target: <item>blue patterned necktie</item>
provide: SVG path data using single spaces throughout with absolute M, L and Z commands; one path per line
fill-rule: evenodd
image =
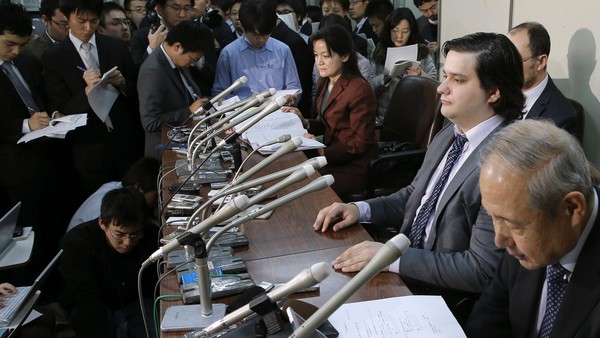
M 556 264 L 547 266 L 546 270 L 547 292 L 547 298 L 546 307 L 544 315 L 538 336 L 540 338 L 548 338 L 552 331 L 553 325 L 560 307 L 561 302 L 565 293 L 568 281 L 567 281 L 566 275 L 569 271 L 559 264 Z
M 441 175 L 436 183 L 432 193 L 421 207 L 417 216 L 411 228 L 409 238 L 414 248 L 423 248 L 424 246 L 425 228 L 431 214 L 434 210 L 441 192 L 446 184 L 450 173 L 456 161 L 462 153 L 463 146 L 467 141 L 466 137 L 457 134 L 449 152 Z
M 0 67 L 2 68 L 9 79 L 17 91 L 19 95 L 27 107 L 31 116 L 35 112 L 39 112 L 40 109 L 33 97 L 31 93 L 25 86 L 19 78 L 13 67 L 12 63 L 8 62 L 4 62 Z

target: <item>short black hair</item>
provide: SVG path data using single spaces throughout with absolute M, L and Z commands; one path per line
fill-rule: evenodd
M 319 4 L 321 8 L 322 7 L 324 3 L 328 2 L 339 3 L 344 11 L 348 11 L 349 9 L 349 0 L 320 0 Z
M 148 207 L 142 193 L 132 187 L 124 187 L 126 188 L 115 189 L 108 192 L 102 199 L 100 216 L 104 224 L 107 226 L 114 222 L 118 226 L 128 228 L 140 226 L 144 226 L 148 219 Z
M 244 0 L 240 8 L 239 17 L 241 24 L 245 32 L 257 33 L 262 35 L 271 34 L 276 24 L 277 18 L 275 2 L 270 0 Z
M 103 4 L 103 8 L 99 19 L 99 25 L 105 28 L 106 28 L 105 23 L 105 19 L 106 15 L 113 11 L 121 11 L 124 15 L 125 13 L 125 9 L 121 6 L 118 4 L 114 2 L 107 2 Z
M 388 0 L 374 0 L 369 2 L 365 11 L 365 17 L 369 18 L 371 17 L 375 17 L 381 20 L 381 21 L 385 21 L 386 19 L 394 9 L 392 3 Z
M 160 164 L 159 160 L 152 157 L 143 157 L 135 162 L 129 169 L 121 181 L 123 187 L 135 187 L 141 189 L 144 193 L 152 191 L 157 191 L 157 179 L 160 169 Z
M 2 1 L 0 4 L 0 35 L 7 33 L 13 34 L 22 37 L 32 35 L 32 22 L 24 6 L 20 4 L 14 4 L 9 1 Z
M 422 4 L 434 1 L 437 1 L 435 0 L 413 0 L 414 5 L 417 7 L 421 6 Z
M 522 61 L 520 54 L 512 42 L 503 34 L 479 32 L 462 37 L 447 41 L 443 46 L 444 57 L 451 51 L 476 54 L 476 71 L 482 87 L 487 91 L 498 89 L 500 93 L 500 99 L 493 103 L 495 113 L 504 117 L 510 121 L 520 117 L 523 111 L 525 100 L 522 89 L 524 79 Z
M 545 55 L 549 56 L 551 47 L 551 42 L 550 37 L 548 32 L 542 24 L 535 22 L 525 22 L 518 25 L 511 29 L 509 33 L 525 30 L 527 32 L 529 40 L 529 47 L 533 56 Z
M 40 4 L 40 16 L 44 15 L 48 18 L 50 18 L 54 16 L 54 11 L 59 8 L 59 0 L 42 0 Z
M 177 42 L 181 44 L 184 52 L 201 52 L 208 53 L 214 46 L 210 47 L 214 40 L 214 38 L 211 32 L 206 25 L 196 21 L 188 20 L 180 23 L 176 26 L 169 30 L 165 42 L 170 46 Z
M 155 5 L 161 5 L 159 6 L 164 7 L 166 4 L 167 0 L 156 0 Z M 191 7 L 192 6 L 196 5 L 195 4 L 194 0 L 190 0 Z M 147 2 L 146 6 L 151 3 L 152 2 Z M 153 7 L 152 10 L 154 9 Z
M 322 11 L 320 7 L 312 5 L 310 5 L 306 7 L 306 14 L 312 21 L 313 22 L 320 22 L 323 18 Z
M 85 12 L 89 12 L 98 16 L 98 18 L 100 17 L 103 9 L 103 4 L 102 0 L 60 0 L 60 9 L 68 20 L 72 13 L 81 14 Z
M 343 63 L 342 74 L 346 76 L 362 76 L 358 67 L 358 63 L 356 53 L 353 48 L 353 44 L 352 35 L 345 26 L 335 24 L 327 23 L 328 20 L 323 20 L 326 24 L 310 37 L 309 42 L 309 46 L 313 46 L 314 43 L 319 40 L 324 40 L 330 53 L 334 52 L 341 56 L 349 55 L 349 57 L 347 61 Z M 340 15 L 331 14 L 326 17 L 337 16 Z
M 326 16 L 320 21 L 318 29 L 319 28 L 320 29 L 326 26 L 336 24 L 341 26 L 345 28 L 349 33 L 353 34 L 352 29 L 352 24 L 349 17 L 336 14 L 330 14 Z

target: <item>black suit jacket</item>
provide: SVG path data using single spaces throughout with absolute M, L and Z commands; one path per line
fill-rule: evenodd
M 367 39 L 372 39 L 374 43 L 374 45 L 377 45 L 379 41 L 378 37 L 374 32 L 368 20 L 365 20 L 365 21 L 361 27 L 357 32 L 357 34 L 361 34 L 361 33 L 366 35 Z
M 71 40 L 67 38 L 57 46 L 53 47 L 44 53 L 43 60 L 46 88 L 49 98 L 49 106 L 51 111 L 57 110 L 66 115 L 84 113 L 88 114 L 87 125 L 67 133 L 67 139 L 74 143 L 102 143 L 108 132 L 106 125 L 98 118 L 89 105 L 88 98 L 85 92 L 86 83 L 82 76 L 83 72 L 76 67 L 86 67 Z M 137 74 L 125 43 L 118 39 L 96 33 L 96 39 L 100 71 L 104 73 L 116 66 L 124 77 L 127 85 L 126 96 L 122 92 L 115 102 L 109 114 L 116 134 L 126 131 L 129 133 L 135 131 L 135 136 L 142 135 L 137 104 L 136 82 Z
M 434 42 L 437 41 L 437 27 L 436 25 L 432 25 L 429 21 L 425 16 L 422 16 L 417 19 L 417 24 L 419 31 L 419 32 L 424 39 L 430 42 Z
M 29 111 L 11 82 L 4 72 L 0 69 L 0 92 L 2 96 L 0 103 L 0 113 L 2 121 L 0 125 L 0 169 L 0 186 L 15 186 L 30 180 L 39 174 L 43 165 L 41 144 L 43 140 L 35 140 L 27 143 L 17 144 L 18 140 L 23 136 L 22 131 L 23 120 L 30 117 Z M 41 67 L 34 57 L 22 54 L 13 61 L 15 65 L 27 83 L 38 106 L 44 111 L 44 104 L 41 91 Z
M 484 337 L 488 338 L 505 337 L 537 338 L 537 330 L 538 309 L 545 276 L 545 269 L 528 270 L 521 266 L 518 260 L 506 253 L 504 256 L 493 280 L 476 304 L 465 330 L 469 337 Z M 597 217 L 585 244 L 579 256 L 555 321 L 550 337 L 557 338 L 577 337 L 579 338 L 600 337 L 600 259 L 600 217 Z
M 312 46 L 309 47 L 302 37 L 291 29 L 282 22 L 276 25 L 276 26 L 270 36 L 286 44 L 291 50 L 296 66 L 302 89 L 302 95 L 297 107 L 305 114 L 310 114 L 312 104 L 310 92 L 312 94 L 312 71 L 314 63 L 314 59 L 312 50 Z
M 557 126 L 568 131 L 569 133 L 574 134 L 576 131 L 576 115 L 575 110 L 568 100 L 560 91 L 549 76 L 548 78 L 548 82 L 542 93 L 533 105 L 527 114 L 526 119 L 544 119 L 551 120 Z

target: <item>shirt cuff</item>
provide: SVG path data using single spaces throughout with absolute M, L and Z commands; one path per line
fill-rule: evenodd
M 148 54 L 149 56 L 153 51 L 153 50 L 149 45 L 146 50 L 146 51 Z
M 389 264 L 388 270 L 389 272 L 393 272 L 394 273 L 399 274 L 399 270 L 400 260 L 402 258 L 399 258 L 395 261 L 390 265 Z
M 363 201 L 359 201 L 357 202 L 349 203 L 356 205 L 359 210 L 359 222 L 362 223 L 370 223 L 371 221 L 371 212 L 370 205 L 367 203 Z
M 22 133 L 25 134 L 31 132 L 31 131 L 28 124 L 28 119 L 24 119 L 23 121 L 22 128 Z

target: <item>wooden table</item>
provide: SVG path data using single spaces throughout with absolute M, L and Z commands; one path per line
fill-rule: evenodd
M 262 281 L 277 283 L 285 283 L 301 271 L 318 262 L 331 262 L 348 247 L 371 238 L 361 225 L 357 225 L 340 232 L 316 232 L 311 228 L 319 209 L 340 200 L 331 188 L 309 194 L 278 208 L 268 220 L 253 220 L 239 227 L 249 239 L 249 246 L 235 252 L 245 261 L 249 273 L 257 284 Z M 411 293 L 397 275 L 392 273 L 380 273 L 350 298 L 349 302 L 361 301 L 406 295 Z M 319 292 L 307 293 L 293 296 L 318 306 L 323 304 L 351 279 L 354 274 L 345 274 L 336 271 L 321 283 Z M 302 152 L 296 152 L 285 155 L 257 174 L 256 178 L 303 162 L 307 159 Z M 178 284 L 174 275 L 165 278 L 161 284 L 161 294 L 171 294 L 178 293 Z M 303 186 L 320 174 L 316 174 L 310 178 L 281 190 L 277 196 L 282 196 Z M 250 168 L 264 158 L 265 156 L 254 154 L 245 165 L 245 169 Z M 169 306 L 182 304 L 177 301 L 161 301 L 161 318 Z M 176 158 L 172 151 L 164 151 L 163 163 L 173 162 Z M 181 337 L 184 332 L 162 333 L 161 337 Z M 214 300 L 220 303 L 229 303 L 234 297 Z M 174 175 L 165 180 L 166 185 L 175 181 Z M 168 192 L 164 192 L 164 196 L 168 196 Z

